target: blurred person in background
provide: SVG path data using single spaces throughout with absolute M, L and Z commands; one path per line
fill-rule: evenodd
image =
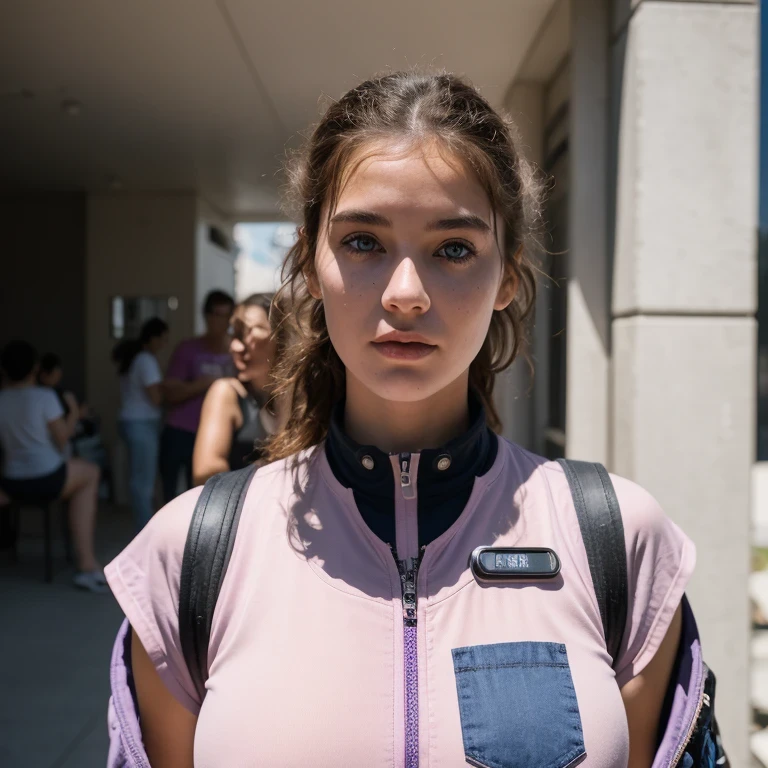
M 260 444 L 276 430 L 280 420 L 277 402 L 272 396 L 272 367 L 281 347 L 280 324 L 275 311 L 270 312 L 272 295 L 264 293 L 250 295 L 235 308 L 232 320 L 233 336 L 230 346 L 231 356 L 237 372 L 236 376 L 220 379 L 211 386 L 205 398 L 193 458 L 193 479 L 195 485 L 200 485 L 215 474 L 241 468 L 247 464 L 260 458 Z
M 49 352 L 41 356 L 37 380 L 39 385 L 54 390 L 64 410 L 65 417 L 69 415 L 74 404 L 78 417 L 76 427 L 72 440 L 81 435 L 90 435 L 95 432 L 96 426 L 91 419 L 91 412 L 87 403 L 79 401 L 76 395 L 62 386 L 64 375 L 63 363 L 59 355 Z M 64 451 L 65 457 L 71 455 L 71 442 L 69 447 Z
M 163 379 L 157 355 L 166 346 L 168 339 L 168 325 L 161 319 L 156 317 L 144 322 L 139 339 L 120 343 L 114 350 L 113 358 L 117 364 L 120 377 L 121 405 L 119 416 L 119 432 L 127 447 L 129 462 L 129 484 L 134 520 L 138 531 L 148 522 L 154 511 L 153 499 L 157 472 L 162 421 Z
M 165 400 L 168 409 L 160 446 L 160 470 L 165 503 L 169 502 L 177 493 L 179 472 L 183 469 L 185 477 L 185 489 L 192 485 L 192 458 L 204 397 L 213 382 L 234 372 L 229 350 L 230 341 L 229 328 L 235 302 L 230 295 L 220 290 L 214 290 L 207 295 L 203 308 L 206 330 L 203 336 L 182 341 L 175 349 L 163 385 Z
M 78 419 L 78 406 L 72 395 L 65 393 L 64 397 L 70 409 L 67 415 L 55 392 L 37 384 L 39 365 L 36 349 L 26 341 L 12 341 L 5 346 L 0 357 L 4 386 L 0 394 L 0 446 L 3 458 L 0 487 L 11 500 L 23 503 L 46 503 L 59 499 L 68 501 L 69 525 L 74 546 L 77 572 L 73 578 L 75 586 L 93 592 L 106 592 L 104 576 L 94 551 L 94 536 L 97 507 L 97 494 L 100 472 L 98 466 L 78 458 L 64 458 L 62 454 L 75 431 Z
M 66 415 L 69 413 L 69 404 L 64 397 L 64 391 L 61 385 L 63 378 L 63 369 L 61 358 L 54 353 L 49 352 L 42 356 L 39 363 L 38 382 L 40 386 L 49 388 L 54 390 L 59 398 Z

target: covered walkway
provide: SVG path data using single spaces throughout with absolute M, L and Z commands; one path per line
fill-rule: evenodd
M 3 663 L 0 668 L 0 765 L 4 768 L 103 768 L 106 762 L 107 738 L 106 716 L 109 686 L 108 675 L 111 642 L 123 616 L 110 594 L 95 595 L 78 591 L 70 585 L 71 572 L 61 555 L 57 560 L 54 584 L 43 584 L 42 545 L 31 514 L 24 522 L 18 563 L 11 563 L 6 552 L 0 554 L 0 653 Z M 97 550 L 104 563 L 113 558 L 132 537 L 132 525 L 127 509 L 105 507 L 101 511 Z

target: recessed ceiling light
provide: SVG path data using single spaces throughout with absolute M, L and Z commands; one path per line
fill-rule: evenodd
M 67 116 L 72 117 L 76 117 L 80 115 L 82 110 L 82 105 L 79 101 L 75 100 L 65 100 L 61 102 L 61 109 Z

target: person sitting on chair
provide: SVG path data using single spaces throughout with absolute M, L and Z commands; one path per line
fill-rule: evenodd
M 4 379 L 4 387 L 0 393 L 0 448 L 4 460 L 0 472 L 0 487 L 11 500 L 21 503 L 44 504 L 60 499 L 69 502 L 69 526 L 74 546 L 77 570 L 73 578 L 75 586 L 93 592 L 103 592 L 107 590 L 102 569 L 95 556 L 94 545 L 99 469 L 96 465 L 78 458 L 65 459 L 62 454 L 76 427 L 79 411 L 73 397 L 66 417 L 55 391 L 37 385 L 38 356 L 34 347 L 26 341 L 12 341 L 5 346 L 0 357 L 0 365 Z

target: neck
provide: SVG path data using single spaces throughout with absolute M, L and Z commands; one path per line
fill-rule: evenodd
M 468 380 L 466 375 L 456 380 L 444 389 L 425 399 L 412 402 L 402 402 L 383 399 L 373 393 L 347 371 L 347 388 L 345 410 L 345 430 L 350 437 L 359 444 L 374 445 L 385 453 L 417 452 L 424 449 L 437 448 L 466 431 L 469 427 Z
M 7 387 L 9 389 L 19 389 L 29 387 L 35 385 L 35 379 L 34 375 L 33 375 L 22 380 L 15 382 L 8 382 Z
M 237 376 L 241 382 L 250 393 L 257 396 L 261 396 L 267 393 L 270 389 L 271 382 L 269 372 L 259 372 L 249 375 L 247 373 L 245 377 Z

